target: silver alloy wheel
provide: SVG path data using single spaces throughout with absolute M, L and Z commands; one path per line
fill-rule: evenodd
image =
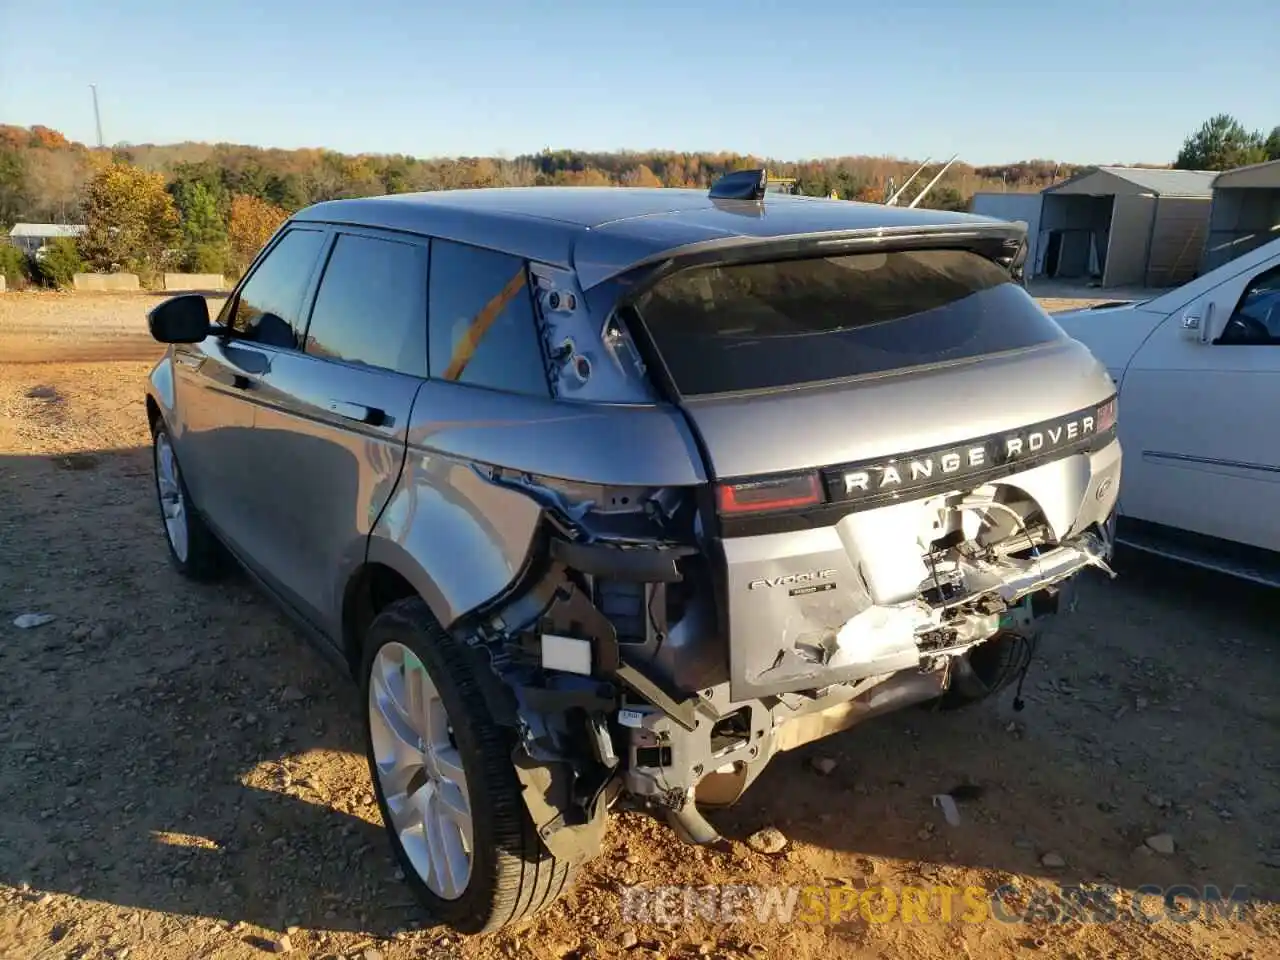
M 157 487 L 168 539 L 178 560 L 185 563 L 188 555 L 189 541 L 185 500 L 182 493 L 179 470 L 168 435 L 162 431 L 156 435 L 155 452 L 155 466 Z
M 394 831 L 419 877 L 433 894 L 449 901 L 459 898 L 467 888 L 472 868 L 472 817 L 465 775 L 443 700 L 420 659 L 407 646 L 391 641 L 378 651 L 371 668 L 368 706 L 375 768 Z

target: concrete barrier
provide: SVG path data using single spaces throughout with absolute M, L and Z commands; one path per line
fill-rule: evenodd
M 164 289 L 168 291 L 222 291 L 226 286 L 225 278 L 219 274 L 175 273 L 165 273 L 163 277 Z
M 73 288 L 78 291 L 103 292 L 138 292 L 141 288 L 137 274 L 127 273 L 99 274 L 89 273 L 75 273 L 73 277 Z

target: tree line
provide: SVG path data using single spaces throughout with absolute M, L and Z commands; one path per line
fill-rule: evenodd
M 165 269 L 238 275 L 280 222 L 299 208 L 325 200 L 392 193 L 501 186 L 620 186 L 705 188 L 727 172 L 766 165 L 775 176 L 794 178 L 800 193 L 882 203 L 888 184 L 902 185 L 920 164 L 897 158 L 849 157 L 778 163 L 747 154 L 673 151 L 607 152 L 549 150 L 513 158 L 475 157 L 424 159 L 401 155 L 349 155 L 321 149 L 284 150 L 220 143 L 142 144 L 94 150 L 48 127 L 0 126 L 0 228 L 18 221 L 87 224 L 80 241 L 51 243 L 52 258 L 29 264 L 27 274 L 52 283 L 78 269 L 129 270 L 147 279 Z M 1044 159 L 991 167 L 954 163 L 921 203 L 932 208 L 965 210 L 977 190 L 1036 191 L 1076 171 L 1075 167 Z M 927 165 L 902 196 L 908 203 L 943 165 Z
M 51 127 L 0 125 L 0 229 L 18 221 L 87 224 L 86 233 L 77 241 L 52 244 L 39 263 L 25 264 L 26 274 L 55 284 L 72 269 L 129 270 L 148 278 L 164 268 L 237 275 L 280 222 L 299 208 L 324 200 L 380 194 L 476 187 L 557 185 L 679 187 L 704 188 L 732 170 L 767 166 L 773 175 L 795 179 L 798 193 L 882 203 L 889 185 L 901 186 L 919 164 L 902 158 L 855 156 L 786 162 L 727 152 L 545 150 L 516 157 L 417 158 L 405 155 L 345 154 L 323 149 L 284 150 L 223 143 L 140 144 L 98 149 L 73 141 Z M 953 164 L 921 203 L 928 208 L 966 210 L 978 190 L 1035 192 L 1080 172 L 1083 166 L 1035 158 L 1002 165 Z M 1220 115 L 1189 136 L 1174 165 L 1222 169 L 1280 156 L 1280 126 L 1268 136 L 1246 130 L 1229 115 Z M 903 202 L 910 202 L 943 165 L 930 163 L 903 194 Z M 15 270 L 12 253 L 0 248 L 0 269 Z
M 1219 114 L 1209 119 L 1196 131 L 1186 138 L 1174 162 L 1174 168 L 1190 170 L 1227 170 L 1273 160 L 1280 160 L 1280 125 L 1275 126 L 1268 134 L 1261 130 L 1249 130 L 1230 114 Z

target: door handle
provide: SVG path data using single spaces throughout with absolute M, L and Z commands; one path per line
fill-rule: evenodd
M 327 406 L 329 411 L 347 419 L 376 426 L 384 424 L 387 418 L 384 410 L 362 404 L 338 400 L 330 400 Z
M 1195 307 L 1189 310 L 1182 316 L 1181 325 L 1185 337 L 1196 342 L 1208 343 L 1214 311 L 1214 302 L 1207 302 L 1203 308 L 1203 315 L 1194 311 Z

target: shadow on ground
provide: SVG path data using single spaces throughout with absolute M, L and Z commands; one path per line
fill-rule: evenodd
M 993 703 L 950 715 L 915 709 L 876 719 L 847 735 L 816 743 L 776 760 L 736 808 L 716 814 L 716 824 L 730 837 L 743 838 L 766 824 L 780 824 L 788 837 L 823 848 L 920 863 L 923 881 L 945 882 L 949 866 L 985 870 L 989 890 L 1009 874 L 1036 874 L 1062 884 L 1109 882 L 1131 890 L 1144 885 L 1246 888 L 1254 901 L 1280 901 L 1280 677 L 1273 668 L 1280 649 L 1273 626 L 1280 618 L 1280 593 L 1121 549 L 1114 563 L 1120 577 L 1113 582 L 1092 571 L 1083 578 L 1079 610 L 1049 635 L 1027 676 L 1025 710 L 1013 710 L 1011 690 Z M 932 795 L 955 791 L 962 826 L 948 826 Z M 1171 834 L 1177 848 L 1171 856 L 1154 853 L 1145 840 L 1158 834 Z M 838 761 L 830 776 L 818 777 L 811 765 L 819 757 Z
M 0 481 L 6 508 L 0 516 L 0 538 L 6 562 L 0 565 L 0 714 L 6 717 L 0 747 L 0 881 L 117 904 L 282 928 L 286 924 L 383 934 L 417 916 L 407 888 L 397 882 L 370 793 L 354 684 L 311 647 L 241 575 L 214 586 L 191 586 L 170 569 L 152 493 L 150 451 L 134 449 L 0 459 Z M 26 612 L 54 614 L 54 622 L 17 630 L 12 619 Z

